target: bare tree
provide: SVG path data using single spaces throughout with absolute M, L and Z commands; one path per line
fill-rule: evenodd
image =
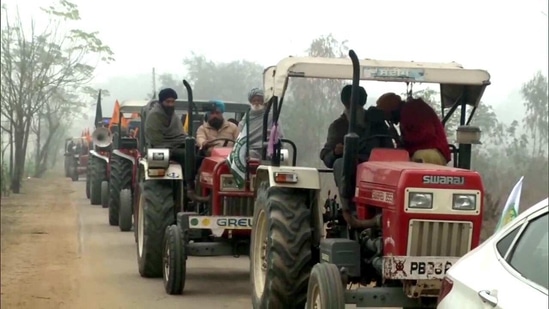
M 1 109 L 3 118 L 9 120 L 11 128 L 1 127 L 13 137 L 14 155 L 11 188 L 14 193 L 20 193 L 21 180 L 25 166 L 25 157 L 32 123 L 36 116 L 55 112 L 56 108 L 47 104 L 58 99 L 59 94 L 74 94 L 93 77 L 94 67 L 85 61 L 95 56 L 99 61 L 113 61 L 112 52 L 109 47 L 103 44 L 95 32 L 90 33 L 77 29 L 62 31 L 60 25 L 70 21 L 78 21 L 80 16 L 77 6 L 65 0 L 60 0 L 57 7 L 52 6 L 43 10 L 50 18 L 47 26 L 38 31 L 34 21 L 30 19 L 30 31 L 25 31 L 23 22 L 18 12 L 13 16 L 9 14 L 5 5 L 2 6 L 1 61 Z M 71 108 L 69 103 L 65 108 Z

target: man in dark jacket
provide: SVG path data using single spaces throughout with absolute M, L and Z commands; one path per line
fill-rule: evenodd
M 183 126 L 181 120 L 175 115 L 175 102 L 178 97 L 176 92 L 172 88 L 167 88 L 160 91 L 158 95 L 159 101 L 151 109 L 147 114 L 145 122 L 145 140 L 147 147 L 156 148 L 170 148 L 171 159 L 176 161 L 184 167 L 184 144 L 186 136 L 183 130 Z
M 351 90 L 352 86 L 347 84 L 341 91 L 341 101 L 344 105 L 345 109 L 341 116 L 331 123 L 328 130 L 328 134 L 326 142 L 320 153 L 320 158 L 328 168 L 333 168 L 336 160 L 342 157 L 344 137 L 347 134 L 349 126 L 349 120 Z M 359 89 L 359 98 L 360 108 L 357 109 L 359 115 L 357 115 L 357 120 L 363 119 L 364 113 L 363 106 L 366 104 L 367 96 L 365 89 L 361 86 Z M 359 121 L 358 126 L 363 125 Z

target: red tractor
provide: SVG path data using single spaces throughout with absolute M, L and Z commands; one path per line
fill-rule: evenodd
M 471 146 L 480 142 L 480 129 L 468 125 L 472 117 L 467 118 L 467 106 L 472 107 L 472 116 L 486 87 L 490 82 L 490 75 L 484 70 L 468 70 L 455 63 L 428 63 L 385 61 L 368 59 L 359 61 L 354 52 L 350 51 L 351 59 L 307 58 L 291 57 L 280 61 L 271 80 L 266 80 L 265 88 L 271 91 L 265 95 L 275 109 L 274 122 L 278 119 L 289 77 L 353 80 L 349 133 L 345 137 L 343 160 L 344 164 L 340 190 L 343 197 L 353 201 L 357 211 L 346 217 L 333 197 L 323 204 L 318 201 L 320 186 L 319 173 L 332 171 L 302 167 L 283 167 L 272 160 L 271 164 L 260 165 L 257 169 L 255 182 L 257 194 L 254 213 L 251 252 L 252 308 L 319 308 L 342 309 L 348 304 L 365 307 L 435 308 L 443 277 L 448 268 L 462 256 L 479 244 L 484 190 L 481 175 L 470 170 Z M 412 162 L 406 150 L 377 148 L 372 151 L 368 161 L 358 164 L 359 141 L 372 138 L 392 139 L 393 136 L 358 136 L 356 122 L 359 80 L 408 83 L 440 83 L 443 109 L 450 108 L 443 123 L 459 108 L 461 115 L 457 136 L 458 147 L 452 146 L 454 167 Z M 378 217 L 378 228 L 362 228 L 360 222 Z M 349 289 L 350 283 L 369 287 Z M 282 173 L 284 181 L 276 181 Z
M 130 231 L 132 227 L 132 221 L 133 207 L 132 199 L 136 183 L 137 165 L 141 156 L 139 150 L 139 142 L 136 129 L 138 133 L 141 122 L 139 118 L 134 118 L 130 120 L 127 128 L 117 127 L 114 136 L 113 147 L 114 149 L 110 157 L 110 174 L 108 203 L 109 213 L 109 224 L 113 226 L 119 226 L 120 231 Z M 129 115 L 140 114 L 142 109 L 147 105 L 148 100 L 127 100 L 120 103 L 118 123 L 122 123 L 122 117 L 129 118 Z
M 245 188 L 237 188 L 226 162 L 231 149 L 224 147 L 214 149 L 209 156 L 204 158 L 200 168 L 196 162 L 199 154 L 194 137 L 188 136 L 185 145 L 185 166 L 181 166 L 177 163 L 170 160 L 170 150 L 147 148 L 146 157 L 141 159 L 138 173 L 140 185 L 136 196 L 135 213 L 136 219 L 138 264 L 141 277 L 152 277 L 163 276 L 165 289 L 168 294 L 182 294 L 184 286 L 187 256 L 217 256 L 224 255 L 237 256 L 249 253 L 249 238 L 253 208 L 253 194 L 250 185 L 253 181 L 254 164 L 251 163 Z M 196 126 L 203 123 L 205 113 L 211 111 L 215 105 L 208 101 L 195 102 L 192 98 L 192 91 L 188 83 L 184 82 L 189 96 L 188 101 L 181 104 L 187 107 L 189 118 L 193 120 L 189 125 L 189 132 L 195 133 Z M 234 120 L 240 120 L 249 108 L 249 104 L 225 102 L 225 114 L 234 114 Z M 225 145 L 233 141 L 227 139 Z M 176 100 L 176 111 L 179 104 Z

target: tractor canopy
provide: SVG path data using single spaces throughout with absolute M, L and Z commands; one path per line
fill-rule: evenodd
M 461 65 L 455 62 L 447 63 L 436 63 L 404 61 L 392 61 L 368 59 L 360 60 L 360 79 L 371 81 L 417 83 L 433 83 L 440 84 L 442 109 L 453 107 L 458 100 L 464 100 L 467 105 L 474 106 L 478 105 L 486 87 L 490 82 L 490 75 L 486 70 L 466 69 Z M 346 58 L 296 57 L 283 58 L 275 67 L 268 67 L 264 72 L 265 102 L 269 101 L 273 97 L 282 98 L 287 90 L 289 77 L 351 80 L 353 72 L 351 60 Z

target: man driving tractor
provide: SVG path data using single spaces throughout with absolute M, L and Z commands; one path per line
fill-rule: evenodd
M 213 141 L 217 139 L 225 139 L 233 141 L 236 140 L 239 134 L 239 129 L 235 124 L 224 119 L 223 114 L 225 111 L 225 105 L 223 101 L 217 100 L 211 101 L 214 106 L 213 110 L 206 113 L 206 117 L 207 121 L 198 128 L 196 136 L 197 145 L 207 157 L 210 153 L 212 148 L 217 147 L 222 147 L 225 145 L 232 147 L 234 142 L 225 143 L 227 142 L 222 140 Z
M 180 119 L 175 113 L 175 102 L 178 97 L 176 91 L 170 88 L 165 88 L 160 91 L 158 95 L 158 103 L 153 106 L 146 117 L 145 128 L 145 139 L 147 147 L 160 148 L 169 148 L 171 159 L 184 166 L 184 156 L 185 158 L 184 145 L 186 136 L 183 130 L 183 126 Z

